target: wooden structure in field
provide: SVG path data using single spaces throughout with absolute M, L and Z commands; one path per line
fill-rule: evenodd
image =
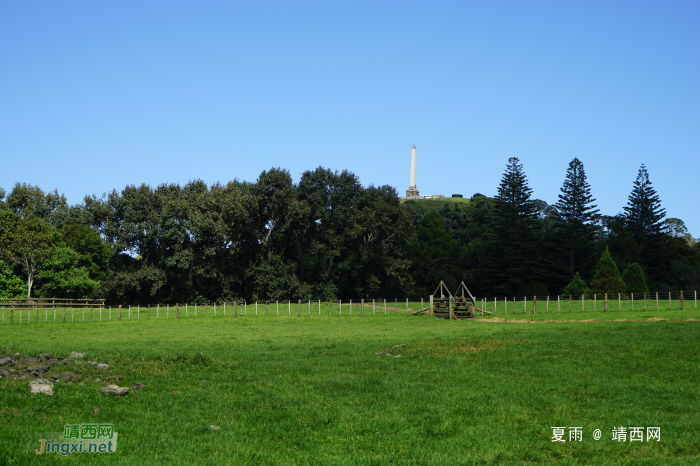
M 453 319 L 474 318 L 477 311 L 488 314 L 493 314 L 478 308 L 476 304 L 476 300 L 462 280 L 455 296 L 453 296 L 442 280 L 434 292 L 430 297 L 430 306 L 412 314 L 429 314 L 440 318 Z

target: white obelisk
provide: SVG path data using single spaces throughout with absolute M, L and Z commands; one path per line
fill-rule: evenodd
M 416 186 L 416 148 L 414 143 L 411 152 L 411 164 L 410 183 L 409 188 L 406 192 L 406 199 L 415 199 L 419 198 L 419 192 Z

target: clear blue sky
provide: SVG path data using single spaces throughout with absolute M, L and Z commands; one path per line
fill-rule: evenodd
M 71 204 L 131 184 L 185 183 L 198 178 L 210 184 L 235 179 L 254 181 L 263 170 L 278 166 L 288 169 L 296 182 L 303 171 L 322 166 L 356 173 L 364 185 L 392 184 L 403 195 L 409 184 L 411 144 L 418 148 L 417 186 L 422 194 L 495 194 L 509 156 L 520 157 L 535 197 L 554 204 L 571 158 L 581 158 L 602 214 L 618 214 L 626 203 L 640 165 L 644 162 L 669 217 L 682 218 L 694 236 L 700 236 L 697 180 L 700 161 L 700 1 L 478 1 L 443 2 L 283 1 L 279 2 L 187 1 L 5 1 L 0 2 L 0 185 L 8 191 L 18 180 L 64 193 Z

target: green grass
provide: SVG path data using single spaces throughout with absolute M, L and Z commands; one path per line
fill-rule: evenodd
M 700 408 L 698 322 L 683 320 L 696 313 L 686 310 L 649 313 L 669 321 L 546 322 L 536 326 L 505 322 L 447 321 L 428 316 L 396 317 L 365 309 L 365 317 L 329 316 L 305 318 L 252 315 L 249 307 L 247 317 L 206 318 L 19 325 L 0 327 L 0 344 L 23 354 L 85 352 L 91 360 L 110 363 L 109 374 L 122 376 L 120 387 L 142 382 L 148 386 L 124 398 L 102 395 L 94 379 L 105 375 L 90 366 L 69 366 L 85 375 L 82 385 L 57 384 L 54 397 L 30 396 L 26 380 L 0 380 L 0 438 L 0 464 L 309 464 L 430 465 L 467 464 L 699 464 L 700 444 L 697 415 Z M 110 455 L 36 455 L 27 440 L 39 432 L 62 432 L 64 424 L 111 422 L 119 433 L 118 453 Z M 615 426 L 661 426 L 661 442 L 617 442 L 610 440 Z M 583 442 L 552 443 L 552 426 L 582 426 Z M 596 427 L 603 432 L 603 439 L 594 441 L 591 434 Z M 393 357 L 373 354 L 389 348 Z M 637 311 L 616 313 L 629 318 Z

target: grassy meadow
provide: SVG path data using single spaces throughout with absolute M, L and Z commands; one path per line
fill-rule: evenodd
M 499 314 L 475 320 L 447 321 L 428 316 L 399 316 L 366 307 L 364 318 L 334 309 L 330 318 L 325 303 L 320 316 L 304 307 L 303 318 L 297 318 L 293 303 L 291 313 L 260 312 L 237 318 L 208 310 L 206 318 L 168 319 L 130 319 L 57 324 L 32 321 L 29 325 L 0 326 L 0 347 L 31 356 L 46 352 L 63 356 L 73 351 L 88 353 L 86 359 L 111 365 L 107 372 L 85 365 L 63 367 L 82 375 L 81 383 L 55 385 L 55 396 L 29 395 L 28 380 L 0 380 L 0 464 L 124 464 L 300 465 L 619 464 L 700 464 L 700 387 L 699 315 L 694 309 L 617 312 L 539 312 L 535 314 Z M 119 436 L 116 454 L 35 454 L 32 440 L 39 432 L 63 432 L 64 424 L 113 423 Z M 660 427 L 660 441 L 612 441 L 612 430 L 616 427 Z M 104 376 L 121 377 L 117 385 L 129 387 L 138 382 L 147 386 L 124 397 L 100 394 Z M 552 442 L 554 426 L 566 427 L 564 439 L 568 440 L 569 427 L 581 427 L 582 441 Z M 594 428 L 602 430 L 601 440 L 593 440 Z

